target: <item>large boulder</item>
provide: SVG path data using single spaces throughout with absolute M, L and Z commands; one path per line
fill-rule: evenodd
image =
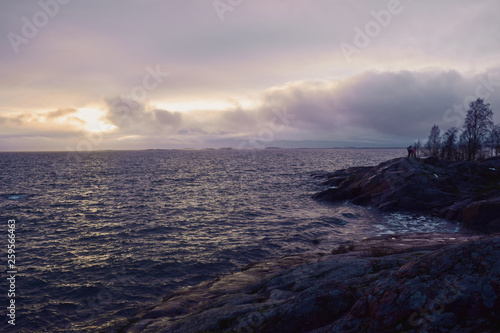
M 371 205 L 385 211 L 398 210 L 416 211 L 433 214 L 445 218 L 459 220 L 476 227 L 499 228 L 500 224 L 498 220 L 498 198 L 500 198 L 500 158 L 489 159 L 480 163 L 470 162 L 447 162 L 431 157 L 426 159 L 414 158 L 398 158 L 380 164 L 374 167 L 351 168 L 337 171 L 329 175 L 322 183 L 331 187 L 314 195 L 316 199 L 333 201 L 348 200 L 360 205 Z
M 496 197 L 487 200 L 475 201 L 464 207 L 462 211 L 462 221 L 472 225 L 483 226 L 500 229 L 500 197 Z

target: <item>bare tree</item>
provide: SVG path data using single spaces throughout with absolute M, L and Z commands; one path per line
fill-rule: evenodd
M 449 160 L 453 160 L 457 159 L 457 143 L 458 135 L 457 137 L 458 129 L 459 128 L 453 127 L 449 129 L 443 134 L 442 141 L 441 158 Z
M 464 129 L 463 133 L 466 146 L 466 160 L 474 160 L 480 156 L 482 151 L 483 146 L 490 133 L 490 131 L 493 126 L 493 122 L 492 120 L 493 114 L 489 103 L 484 103 L 484 99 L 478 98 L 477 100 L 469 104 L 470 109 L 468 110 L 464 125 Z
M 425 147 L 429 155 L 434 156 L 439 156 L 440 142 L 440 131 L 439 126 L 435 125 L 431 128 L 430 134 L 426 143 Z
M 460 136 L 459 135 L 459 139 L 457 147 L 457 160 L 465 160 L 467 155 L 467 141 L 465 132 L 462 132 Z
M 499 155 L 500 153 L 500 124 L 498 124 L 494 126 L 491 132 L 490 139 L 490 143 L 492 151 L 492 155 Z

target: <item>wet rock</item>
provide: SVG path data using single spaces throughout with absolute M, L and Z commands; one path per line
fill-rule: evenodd
M 412 158 L 398 158 L 380 164 L 374 167 L 351 168 L 337 171 L 329 175 L 322 183 L 335 186 L 312 196 L 317 199 L 332 201 L 351 200 L 354 204 L 363 205 L 371 205 L 383 211 L 392 211 L 396 210 L 417 211 L 464 222 L 475 227 L 483 227 L 500 230 L 500 221 L 498 216 L 500 193 L 500 158 L 492 158 L 479 163 L 471 162 L 449 162 L 431 157 L 426 159 Z
M 472 225 L 483 226 L 500 229 L 500 197 L 496 198 L 472 202 L 467 205 L 463 208 L 461 213 L 463 221 Z
M 382 332 L 405 331 L 409 332 L 494 331 L 500 327 L 500 234 L 484 237 L 465 234 L 448 234 L 432 233 L 382 236 L 369 238 L 357 243 L 346 244 L 332 255 L 307 254 L 254 264 L 239 272 L 196 286 L 180 290 L 166 297 L 162 303 L 142 312 L 122 332 Z
M 353 249 L 353 246 L 351 245 L 345 246 L 347 245 L 339 245 L 335 247 L 331 250 L 331 254 L 339 254 L 346 253 Z

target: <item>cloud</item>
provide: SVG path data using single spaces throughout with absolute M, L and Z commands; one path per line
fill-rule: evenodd
M 418 139 L 426 139 L 432 124 L 438 124 L 444 132 L 448 127 L 462 125 L 469 100 L 481 97 L 490 103 L 495 114 L 494 122 L 500 122 L 500 98 L 497 92 L 500 88 L 500 69 L 493 68 L 488 71 L 474 75 L 467 75 L 454 71 L 435 70 L 415 71 L 369 71 L 346 78 L 335 80 L 307 80 L 291 82 L 270 88 L 255 96 L 253 106 L 243 107 L 237 103 L 223 110 L 193 110 L 189 112 L 166 110 L 126 98 L 116 97 L 105 99 L 106 107 L 102 120 L 116 127 L 112 132 L 101 133 L 104 142 L 94 149 L 108 149 L 179 148 L 188 147 L 201 148 L 213 145 L 239 147 L 244 143 L 246 148 L 281 145 L 289 147 L 298 146 L 404 146 Z M 33 135 L 64 147 L 68 142 L 72 148 L 87 135 L 74 121 L 72 126 L 65 125 L 64 121 L 74 117 L 77 112 L 75 108 L 64 108 L 48 112 L 33 114 L 28 113 L 0 117 L 0 126 L 12 144 L 14 136 L 21 141 L 23 136 L 33 146 Z
M 181 118 L 181 114 L 178 112 L 171 112 L 163 110 L 153 110 L 154 118 L 158 120 L 161 125 L 173 128 L 178 128 L 180 125 L 182 120 Z
M 11 124 L 22 125 L 23 121 L 23 116 L 11 116 L 9 117 L 0 117 L 0 125 L 6 125 L 10 123 Z
M 467 77 L 455 71 L 444 71 L 434 70 L 415 72 L 404 71 L 398 72 L 367 72 L 344 80 L 320 82 L 310 82 L 306 81 L 293 83 L 266 93 L 264 97 L 264 108 L 280 105 L 296 116 L 291 126 L 300 130 L 324 134 L 331 133 L 330 138 L 338 137 L 334 133 L 339 132 L 343 137 L 352 139 L 366 131 L 394 137 L 420 137 L 427 133 L 430 126 L 435 123 L 447 128 L 453 125 L 445 117 L 445 113 L 457 103 L 462 104 L 468 96 L 483 97 L 492 104 L 493 109 L 500 106 L 500 100 L 485 87 L 478 89 L 485 81 L 490 80 L 497 87 L 489 86 L 494 90 L 500 90 L 500 77 L 497 69 L 471 77 Z M 482 93 L 475 96 L 476 92 Z
M 490 89 L 500 89 L 499 71 L 494 70 L 469 77 L 454 71 L 429 70 L 416 72 L 405 71 L 397 72 L 367 72 L 342 80 L 298 81 L 271 88 L 262 93 L 255 107 L 246 109 L 238 105 L 225 110 L 197 111 L 182 113 L 156 109 L 148 111 L 145 105 L 132 100 L 117 98 L 108 100 L 109 111 L 106 118 L 118 127 L 117 133 L 128 134 L 137 134 L 154 137 L 165 136 L 182 141 L 184 137 L 196 137 L 202 142 L 222 140 L 235 146 L 239 140 L 260 140 L 267 144 L 265 134 L 273 140 L 320 140 L 357 143 L 361 145 L 371 142 L 378 142 L 384 145 L 403 145 L 416 139 L 426 137 L 431 126 L 436 123 L 445 129 L 457 124 L 450 122 L 446 116 L 456 103 L 463 104 L 466 97 L 479 91 L 488 95 L 486 99 L 493 107 L 500 106 L 500 100 L 490 93 L 488 87 L 476 88 L 489 80 L 491 84 Z
M 157 136 L 164 135 L 239 135 L 253 129 L 257 122 L 254 110 L 245 110 L 238 106 L 233 109 L 223 110 L 196 110 L 186 113 L 165 110 L 156 108 L 150 111 L 145 104 L 129 98 L 115 97 L 106 99 L 107 108 L 108 108 L 105 119 L 109 122 L 117 127 L 116 132 L 124 134 L 133 134 Z
M 225 14 L 225 20 L 221 21 L 210 0 L 110 0 L 105 3 L 73 1 L 64 6 L 15 53 L 8 38 L 0 39 L 0 124 L 3 134 L 40 135 L 51 142 L 52 132 L 77 133 L 100 126 L 101 121 L 84 113 L 87 108 L 94 115 L 104 108 L 103 120 L 116 127 L 113 133 L 107 133 L 103 148 L 123 147 L 146 148 L 156 144 L 167 147 L 202 146 L 214 143 L 236 146 L 241 141 L 272 139 L 276 142 L 291 140 L 313 140 L 319 142 L 397 144 L 426 136 L 434 122 L 444 129 L 461 122 L 469 97 L 479 95 L 491 103 L 497 122 L 500 111 L 498 84 L 484 84 L 492 74 L 497 83 L 500 48 L 500 21 L 496 18 L 500 2 L 493 0 L 447 0 L 431 2 L 401 1 L 402 11 L 390 19 L 348 63 L 339 47 L 341 43 L 355 44 L 356 29 L 365 30 L 367 23 L 374 21 L 373 13 L 387 9 L 388 0 L 350 1 L 291 0 L 287 1 L 243 1 Z M 0 2 L 0 35 L 23 34 L 23 17 L 30 19 L 42 9 L 37 1 L 18 0 Z M 144 84 L 148 66 L 171 74 L 152 89 L 147 89 L 146 103 L 111 96 L 133 96 Z M 243 106 L 237 104 L 222 110 L 178 110 L 164 105 L 194 105 L 203 100 L 218 106 L 231 99 L 241 100 Z
M 220 21 L 211 1 L 125 1 L 91 2 L 72 2 L 61 7 L 57 15 L 21 48 L 19 55 L 14 54 L 7 38 L 0 39 L 0 98 L 10 106 L 21 107 L 58 108 L 62 105 L 81 107 L 90 101 L 97 103 L 107 96 L 129 93 L 132 88 L 141 83 L 147 67 L 159 64 L 172 74 L 159 88 L 149 93 L 152 101 L 166 96 L 173 98 L 206 99 L 215 95 L 219 99 L 249 91 L 254 92 L 285 82 L 307 79 L 344 77 L 369 69 L 414 70 L 427 66 L 441 66 L 459 69 L 482 69 L 485 59 L 498 59 L 500 40 L 495 37 L 500 28 L 500 21 L 494 16 L 500 5 L 496 0 L 466 1 L 440 1 L 435 3 L 402 1 L 404 10 L 397 15 L 348 65 L 339 48 L 341 42 L 353 43 L 356 27 L 364 28 L 365 24 L 374 19 L 369 13 L 387 8 L 387 0 L 365 2 L 359 1 L 246 1 L 227 14 L 225 22 Z M 22 17 L 30 17 L 41 9 L 37 2 L 17 1 L 0 3 L 0 34 L 5 37 L 10 32 L 21 34 L 23 24 Z
M 44 115 L 48 120 L 51 120 L 63 117 L 76 113 L 78 110 L 74 108 L 66 108 L 64 109 L 57 109 L 59 110 L 49 112 Z
M 177 130 L 181 127 L 183 119 L 181 113 L 177 112 L 170 112 L 165 110 L 157 109 L 150 111 L 147 109 L 146 105 L 142 103 L 129 98 L 119 97 L 113 97 L 105 100 L 108 109 L 105 118 L 109 122 L 117 127 L 118 132 L 126 134 L 155 135 L 164 135 L 175 134 Z
M 71 108 L 66 108 L 47 112 L 38 112 L 26 111 L 19 113 L 0 116 L 0 150 L 65 150 L 66 146 L 71 142 L 85 136 L 85 132 L 81 127 L 85 122 L 79 118 L 73 116 L 78 110 Z
M 18 126 L 42 126 L 45 124 L 54 124 L 54 121 L 68 116 L 78 112 L 78 110 L 74 108 L 64 108 L 53 111 L 36 113 L 25 111 L 20 114 L 11 115 L 5 116 L 0 116 L 0 124 L 8 124 Z M 73 120 L 80 123 L 83 123 L 83 121 L 76 117 L 69 117 Z

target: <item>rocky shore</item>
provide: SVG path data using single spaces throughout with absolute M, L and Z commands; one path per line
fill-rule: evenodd
M 492 158 L 479 163 L 473 162 L 448 162 L 432 157 L 424 159 L 416 158 L 400 158 L 391 160 L 372 167 L 356 167 L 337 171 L 327 176 L 323 183 L 331 188 L 314 195 L 315 199 L 334 201 L 349 200 L 355 204 L 373 206 L 383 211 L 401 210 L 428 213 L 451 220 L 463 222 L 473 227 L 500 230 L 500 157 Z
M 309 253 L 252 264 L 237 272 L 175 292 L 165 297 L 161 303 L 139 313 L 121 332 L 346 332 L 500 332 L 500 234 L 487 235 L 428 233 L 420 234 L 390 235 L 368 238 L 356 243 L 347 243 L 334 246 L 330 253 Z M 330 188 L 316 195 L 319 200 L 350 200 L 357 204 L 372 205 L 382 210 L 407 210 L 424 212 L 462 221 L 474 226 L 494 229 L 500 226 L 499 175 L 500 159 L 493 159 L 479 163 L 466 162 L 450 163 L 434 159 L 401 158 L 389 161 L 374 167 L 353 168 L 337 171 L 327 176 L 324 184 Z
M 500 325 L 500 234 L 485 236 L 461 234 L 437 234 L 422 234 L 394 235 L 364 239 L 363 242 L 339 245 L 327 254 L 307 254 L 282 258 L 274 261 L 260 262 L 246 267 L 239 272 L 175 292 L 165 297 L 161 303 L 140 313 L 122 332 L 354 332 L 499 332 Z

